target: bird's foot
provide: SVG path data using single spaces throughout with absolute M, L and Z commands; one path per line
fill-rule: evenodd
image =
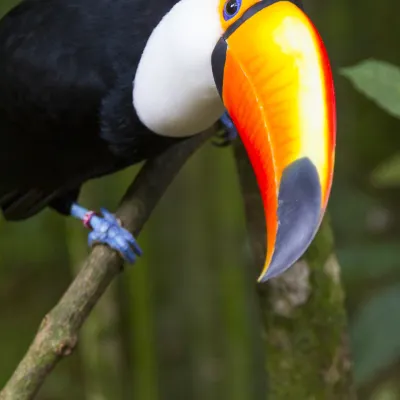
M 219 122 L 222 128 L 222 133 L 220 130 L 216 135 L 218 139 L 213 141 L 213 145 L 220 147 L 225 147 L 229 145 L 238 137 L 238 133 L 236 128 L 232 120 L 226 111 L 220 119 Z
M 93 212 L 87 212 L 82 220 L 85 226 L 92 229 L 88 237 L 88 243 L 90 247 L 94 246 L 96 244 L 105 244 L 120 253 L 120 255 L 128 262 L 133 264 L 136 260 L 136 256 L 142 256 L 142 251 L 136 241 L 132 234 L 121 226 L 121 222 L 112 214 L 103 208 L 101 210 L 102 217 Z

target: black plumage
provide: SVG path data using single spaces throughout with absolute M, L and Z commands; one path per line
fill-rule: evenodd
M 139 121 L 132 104 L 132 83 L 140 57 L 152 30 L 177 1 L 173 0 L 25 0 L 0 21 L 0 206 L 6 219 L 15 220 L 28 218 L 49 205 L 60 212 L 67 213 L 69 204 L 77 198 L 80 186 L 89 179 L 111 173 L 153 156 L 178 140 L 153 134 Z

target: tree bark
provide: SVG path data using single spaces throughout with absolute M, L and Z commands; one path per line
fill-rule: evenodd
M 340 268 L 334 253 L 332 230 L 326 217 L 315 239 L 303 258 L 282 275 L 263 284 L 258 285 L 257 290 L 263 320 L 266 360 L 266 371 L 268 379 L 268 398 L 274 400 L 332 399 L 351 400 L 356 398 L 352 376 L 352 365 L 349 353 L 346 316 L 343 291 L 340 279 Z M 242 144 L 238 141 L 235 145 L 235 155 L 244 200 L 247 225 L 254 261 L 258 268 L 254 268 L 254 279 L 259 275 L 259 267 L 263 265 L 265 258 L 265 220 L 257 184 L 249 160 Z
M 77 344 L 80 328 L 98 301 L 114 278 L 121 272 L 123 265 L 123 260 L 116 252 L 105 246 L 98 244 L 92 251 L 77 276 L 58 303 L 43 320 L 34 340 L 23 359 L 6 385 L 0 393 L 0 400 L 28 400 L 34 398 L 46 378 L 62 358 L 71 354 Z M 211 135 L 214 129 L 210 130 L 173 146 L 157 158 L 146 163 L 126 193 L 116 214 L 126 228 L 137 235 L 174 177 L 189 157 L 203 141 Z

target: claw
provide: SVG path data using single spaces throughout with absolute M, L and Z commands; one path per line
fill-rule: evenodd
M 226 111 L 222 116 L 219 121 L 222 126 L 223 131 L 219 131 L 216 135 L 218 139 L 212 142 L 214 146 L 221 147 L 225 147 L 231 144 L 231 142 L 237 138 L 238 134 L 237 130 L 232 120 Z
M 141 256 L 143 252 L 142 251 L 132 234 L 122 227 L 120 221 L 115 216 L 102 207 L 101 212 L 102 216 L 93 215 L 90 220 L 90 225 L 92 229 L 88 237 L 88 243 L 90 247 L 99 243 L 108 245 L 113 249 L 119 252 L 124 259 L 130 263 L 134 263 L 136 260 L 136 256 Z

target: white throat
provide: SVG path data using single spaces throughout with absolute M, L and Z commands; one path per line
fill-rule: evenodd
M 148 41 L 139 64 L 133 85 L 133 104 L 140 119 L 149 129 L 161 135 L 180 137 L 192 135 L 210 127 L 222 115 L 224 108 L 214 82 L 211 64 L 211 54 L 218 40 L 222 34 L 218 11 L 219 0 L 180 0 L 162 20 L 152 33 Z

